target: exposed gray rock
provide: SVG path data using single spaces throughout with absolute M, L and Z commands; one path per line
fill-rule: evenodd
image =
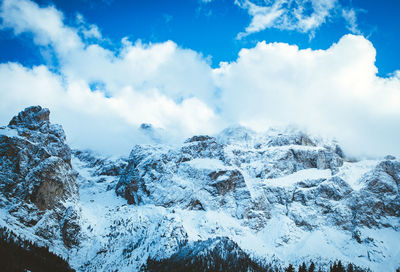
M 64 201 L 68 198 L 77 197 L 78 193 L 74 173 L 71 167 L 71 150 L 65 142 L 65 136 L 64 132 L 60 126 L 50 124 L 49 119 L 49 109 L 43 109 L 39 106 L 35 106 L 27 108 L 12 119 L 8 127 L 2 129 L 10 133 L 0 135 L 0 161 L 1 185 L 8 197 L 22 201 L 29 200 L 36 204 L 39 209 L 52 209 L 56 202 Z
M 71 150 L 65 142 L 65 134 L 61 126 L 51 124 L 49 118 L 50 111 L 37 105 L 25 109 L 12 119 L 7 127 L 0 128 L 0 181 L 1 193 L 9 202 L 3 203 L 12 214 L 19 218 L 22 224 L 31 225 L 47 222 L 49 230 L 43 231 L 42 226 L 37 226 L 37 234 L 44 237 L 52 233 L 57 237 L 57 233 L 61 232 L 60 222 L 61 218 L 67 218 L 71 212 L 67 212 L 69 206 L 78 200 L 78 189 L 76 181 L 76 175 L 71 166 Z M 77 217 L 63 220 L 68 222 L 76 221 Z M 26 216 L 27 212 L 31 215 Z M 42 212 L 48 210 L 50 212 Z
M 53 209 L 55 205 L 62 201 L 66 201 L 67 199 L 76 198 L 78 193 L 75 181 L 75 174 L 72 170 L 69 164 L 65 163 L 61 158 L 52 156 L 46 159 L 41 162 L 29 172 L 25 178 L 26 190 L 27 195 L 25 199 L 30 199 L 40 210 Z
M 286 134 L 280 133 L 275 137 L 269 140 L 267 143 L 268 146 L 284 146 L 293 145 L 312 146 L 316 146 L 316 144 L 313 139 L 312 139 L 307 135 L 303 133 L 299 132 L 301 133 L 296 133 Z
M 234 191 L 239 188 L 244 188 L 246 187 L 244 179 L 242 174 L 237 170 L 223 170 L 219 171 L 214 171 L 209 174 L 209 176 L 212 182 L 211 185 L 217 189 L 218 194 L 223 195 L 227 194 L 229 192 Z
M 60 220 L 62 237 L 64 243 L 67 248 L 70 248 L 74 246 L 78 246 L 82 237 L 80 233 L 81 228 L 79 222 L 79 215 L 77 211 L 73 207 L 69 207 L 64 213 L 62 219 Z
M 370 226 L 377 225 L 381 216 L 397 216 L 398 202 L 399 163 L 394 160 L 386 160 L 378 165 L 372 174 L 365 176 L 361 190 L 354 190 L 349 183 L 338 175 L 343 164 L 343 150 L 335 143 L 322 143 L 302 133 L 274 133 L 260 138 L 253 132 L 241 127 L 227 129 L 215 138 L 204 135 L 192 137 L 186 141 L 181 148 L 173 149 L 158 148 L 146 146 L 137 146 L 132 150 L 125 173 L 120 179 L 117 186 L 117 194 L 126 198 L 130 204 L 152 203 L 166 207 L 183 207 L 193 210 L 216 210 L 223 209 L 235 217 L 245 219 L 247 225 L 260 230 L 267 223 L 272 210 L 279 210 L 290 218 L 300 227 L 310 230 L 323 224 L 337 226 L 349 231 L 360 225 Z M 330 170 L 330 178 L 308 179 L 301 179 L 291 186 L 268 185 L 268 180 L 287 176 L 308 169 Z M 253 190 L 264 197 L 251 196 Z M 209 165 L 202 166 L 202 161 L 211 160 Z M 251 179 L 252 187 L 248 187 L 246 179 Z M 181 179 L 186 180 L 184 184 L 179 183 Z M 378 193 L 380 197 L 370 196 Z
M 42 131 L 46 131 L 49 129 L 50 123 L 49 117 L 50 113 L 49 109 L 38 106 L 31 106 L 22 111 L 17 115 L 13 117 L 9 123 L 8 127 L 13 128 L 25 128 L 31 130 L 38 130 L 42 129 Z
M 105 157 L 98 155 L 93 152 L 89 150 L 73 150 L 73 155 L 86 164 L 86 167 L 96 170 L 91 174 L 95 175 L 102 176 L 102 175 L 120 177 L 124 172 L 128 162 L 123 158 L 114 159 Z
M 343 199 L 351 194 L 353 190 L 352 189 L 344 180 L 339 177 L 333 177 L 330 179 L 320 183 L 316 189 L 317 191 L 315 194 L 319 197 L 326 199 L 338 201 Z
M 216 138 L 208 136 L 195 136 L 187 140 L 186 140 L 180 151 L 181 155 L 178 159 L 179 162 L 183 162 L 187 160 L 198 158 L 214 158 L 223 159 L 223 145 L 219 144 Z
M 400 161 L 386 160 L 379 164 L 365 176 L 364 176 L 362 181 L 365 185 L 354 197 L 353 208 L 355 213 L 355 217 L 354 219 L 356 223 L 365 225 L 369 227 L 390 226 L 391 224 L 387 222 L 382 224 L 382 218 L 399 217 L 400 215 L 400 191 L 399 187 L 400 167 Z

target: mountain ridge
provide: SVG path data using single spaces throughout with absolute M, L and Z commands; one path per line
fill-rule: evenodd
M 193 136 L 177 147 L 161 145 L 138 145 L 133 148 L 128 158 L 105 157 L 90 151 L 70 150 L 62 126 L 50 124 L 49 110 L 34 106 L 26 109 L 13 118 L 7 127 L 0 127 L 0 183 L 1 187 L 0 208 L 1 212 L 0 223 L 29 240 L 48 246 L 56 253 L 69 260 L 72 267 L 79 271 L 125 271 L 139 270 L 151 258 L 169 258 L 189 244 L 226 236 L 251 258 L 260 259 L 267 263 L 299 264 L 306 260 L 313 260 L 321 266 L 329 265 L 329 261 L 339 259 L 377 271 L 394 270 L 399 266 L 400 253 L 396 245 L 400 242 L 400 199 L 399 195 L 400 177 L 400 161 L 391 155 L 381 160 L 350 161 L 336 142 L 316 138 L 299 131 L 270 130 L 264 134 L 256 133 L 243 127 L 231 127 L 214 136 L 204 135 Z

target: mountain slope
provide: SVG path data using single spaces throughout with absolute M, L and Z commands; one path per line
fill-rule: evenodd
M 348 161 L 336 142 L 313 137 L 295 130 L 273 130 L 260 134 L 242 127 L 231 127 L 214 136 L 194 136 L 178 147 L 160 145 L 138 145 L 133 148 L 129 158 L 105 157 L 90 151 L 71 150 L 65 143 L 65 137 L 61 127 L 50 124 L 48 110 L 37 107 L 31 107 L 22 112 L 5 127 L 0 128 L 0 168 L 1 204 L 0 223 L 26 239 L 49 246 L 51 250 L 69 260 L 72 268 L 81 271 L 139 271 L 150 260 L 174 259 L 188 252 L 200 252 L 209 246 L 209 241 L 220 241 L 221 237 L 228 239 L 217 247 L 218 256 L 228 256 L 224 246 L 233 243 L 242 257 L 254 261 L 284 267 L 289 263 L 300 264 L 311 259 L 319 266 L 328 267 L 331 261 L 338 259 L 378 271 L 394 271 L 400 264 L 400 234 L 399 230 L 400 222 L 400 161 L 389 155 L 384 160 Z

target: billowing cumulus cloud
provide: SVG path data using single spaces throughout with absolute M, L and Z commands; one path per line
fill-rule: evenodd
M 181 141 L 186 137 L 200 133 L 216 133 L 227 125 L 240 123 L 261 131 L 272 125 L 294 124 L 312 132 L 336 137 L 350 154 L 384 155 L 389 153 L 400 155 L 400 147 L 397 143 L 400 133 L 400 72 L 389 78 L 378 77 L 375 65 L 375 49 L 369 41 L 361 36 L 348 35 L 326 50 L 300 50 L 295 46 L 282 43 L 259 43 L 254 48 L 241 50 L 236 61 L 222 64 L 216 69 L 211 68 L 207 60 L 195 51 L 181 48 L 172 41 L 155 44 L 145 44 L 122 39 L 120 48 L 114 52 L 101 46 L 102 35 L 96 26 L 89 25 L 81 18 L 86 30 L 95 29 L 89 44 L 81 26 L 73 27 L 64 24 L 62 14 L 53 7 L 41 7 L 27 0 L 16 1 L 4 0 L 1 7 L 2 26 L 13 30 L 16 35 L 27 33 L 32 35 L 34 43 L 51 51 L 58 63 L 57 73 L 45 66 L 25 67 L 17 63 L 0 63 L 0 121 L 4 124 L 17 112 L 26 106 L 39 104 L 51 108 L 53 121 L 63 124 L 71 144 L 77 147 L 87 147 L 110 153 L 127 153 L 134 143 L 144 143 L 150 139 L 138 129 L 142 123 L 152 123 L 158 138 Z
M 62 123 L 67 131 L 71 142 L 79 147 L 97 148 L 107 152 L 128 152 L 133 143 L 144 140 L 136 130 L 142 123 L 151 123 L 154 127 L 162 129 L 172 138 L 176 136 L 180 139 L 192 134 L 212 131 L 216 132 L 218 120 L 212 108 L 203 101 L 211 101 L 215 91 L 212 80 L 212 70 L 205 60 L 194 51 L 181 49 L 173 42 L 154 44 L 131 43 L 124 38 L 118 52 L 112 52 L 95 43 L 87 44 L 81 38 L 77 29 L 63 25 L 63 15 L 53 7 L 41 7 L 30 1 L 15 1 L 5 0 L 0 8 L 4 27 L 11 28 L 15 34 L 32 33 L 35 44 L 50 49 L 57 59 L 59 66 L 59 73 L 55 74 L 44 66 L 29 68 L 17 64 L 7 63 L 0 66 L 2 80 L 0 84 L 2 100 L 1 120 L 4 124 L 10 116 L 30 104 L 40 104 L 51 108 L 55 121 Z
M 377 70 L 375 66 L 375 49 L 369 41 L 360 36 L 347 35 L 327 50 L 299 50 L 297 46 L 280 43 L 267 44 L 261 41 L 255 48 L 242 50 L 236 62 L 224 64 L 214 71 L 217 86 L 224 90 L 222 98 L 225 117 L 250 125 L 261 130 L 263 126 L 293 123 L 318 133 L 335 136 L 345 145 L 346 149 L 359 153 L 368 152 L 399 153 L 400 149 L 396 147 L 396 139 L 400 134 L 400 127 L 395 125 L 400 121 L 400 77 L 382 78 L 376 76 Z

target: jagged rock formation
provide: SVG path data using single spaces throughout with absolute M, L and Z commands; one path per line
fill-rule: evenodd
M 79 229 L 76 219 L 77 215 L 74 207 L 67 202 L 76 202 L 78 198 L 78 188 L 75 178 L 75 174 L 71 166 L 71 150 L 65 142 L 66 138 L 62 126 L 51 124 L 49 120 L 49 110 L 36 105 L 25 109 L 12 119 L 7 127 L 0 128 L 0 179 L 1 193 L 5 196 L 0 205 L 9 210 L 11 214 L 18 217 L 19 221 L 24 225 L 31 226 L 37 226 L 37 235 L 47 239 L 61 233 L 66 246 L 76 245 L 78 241 L 76 236 Z M 45 220 L 57 221 L 56 225 L 48 230 L 48 226 L 38 226 Z M 44 212 L 48 209 L 52 212 Z
M 355 190 L 338 172 L 344 161 L 343 152 L 335 143 L 322 144 L 316 139 L 312 139 L 302 133 L 286 134 L 271 132 L 267 135 L 260 137 L 242 128 L 230 129 L 220 134 L 217 138 L 206 136 L 195 136 L 187 140 L 180 149 L 164 149 L 151 146 L 137 146 L 132 150 L 127 170 L 118 183 L 116 192 L 127 199 L 130 204 L 151 204 L 167 207 L 174 207 L 203 210 L 222 210 L 239 219 L 245 219 L 249 225 L 257 230 L 262 228 L 270 217 L 271 212 L 277 211 L 293 220 L 297 226 L 310 230 L 322 224 L 336 226 L 349 230 L 364 226 L 377 226 L 381 224 L 380 217 L 395 216 L 399 208 L 399 200 L 397 175 L 399 161 L 384 161 L 371 172 L 372 176 L 364 178 L 361 190 Z M 385 203 L 382 207 L 373 202 Z M 388 222 L 385 226 L 397 227 Z M 375 196 L 376 192 L 382 196 Z
M 105 157 L 90 151 L 72 150 L 66 145 L 62 127 L 49 123 L 49 111 L 38 106 L 28 108 L 13 118 L 8 126 L 0 128 L 0 223 L 28 239 L 50 245 L 79 271 L 114 271 L 117 267 L 121 271 L 137 271 L 144 268 L 148 260 L 173 262 L 195 252 L 213 252 L 213 256 L 228 256 L 233 244 L 237 259 L 262 260 L 264 264 L 272 263 L 277 267 L 284 267 L 290 262 L 297 265 L 306 260 L 313 260 L 320 267 L 328 267 L 330 261 L 338 259 L 378 271 L 390 271 L 398 267 L 400 256 L 396 246 L 400 243 L 400 161 L 391 155 L 381 160 L 348 161 L 337 142 L 317 138 L 295 130 L 271 130 L 261 134 L 242 127 L 231 127 L 214 136 L 200 135 L 189 138 L 180 147 L 163 145 L 136 145 L 128 158 Z M 149 125 L 143 125 L 143 129 L 149 129 Z
M 88 150 L 83 151 L 81 150 L 73 150 L 73 154 L 75 158 L 84 163 L 87 168 L 93 169 L 92 176 L 102 176 L 119 177 L 123 174 L 127 164 L 126 159 L 122 158 L 116 158 L 115 160 L 107 158 L 97 155 L 92 152 Z
M 361 224 L 370 227 L 391 227 L 398 228 L 400 213 L 400 161 L 393 158 L 388 158 L 381 162 L 371 171 L 364 176 L 361 181 L 365 185 L 353 199 L 353 208 L 355 212 L 354 220 L 356 224 L 360 225 Z M 393 217 L 395 224 L 393 224 L 389 219 Z

